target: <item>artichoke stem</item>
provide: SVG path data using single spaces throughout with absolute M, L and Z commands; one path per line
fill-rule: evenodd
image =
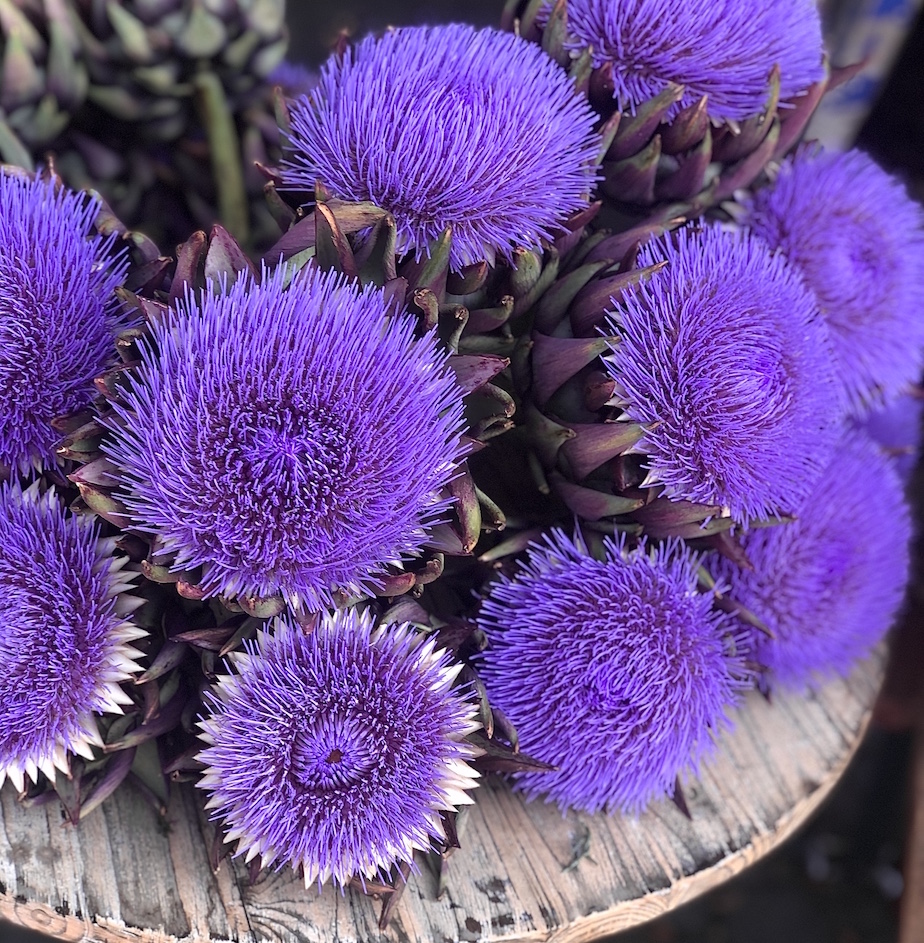
M 246 243 L 249 235 L 249 223 L 248 202 L 241 162 L 241 148 L 233 116 L 220 79 L 214 72 L 203 70 L 196 74 L 194 81 L 196 103 L 208 140 L 211 164 L 217 192 L 220 222 L 240 243 Z

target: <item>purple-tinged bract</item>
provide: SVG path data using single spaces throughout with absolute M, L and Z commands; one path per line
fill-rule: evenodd
M 638 448 L 648 456 L 649 484 L 662 484 L 668 498 L 727 507 L 733 519 L 745 522 L 791 509 L 807 494 L 830 456 L 838 434 L 842 405 L 834 377 L 827 329 L 810 290 L 783 257 L 747 235 L 709 226 L 703 229 L 687 228 L 641 249 L 638 264 L 647 266 L 665 260 L 669 264 L 635 289 L 624 294 L 608 328 L 617 338 L 607 364 L 628 417 L 649 427 Z
M 211 793 L 207 806 L 228 828 L 226 837 L 248 861 L 259 854 L 263 867 L 286 864 L 303 869 L 306 886 L 331 879 L 343 886 L 356 874 L 372 879 L 443 838 L 440 812 L 472 801 L 465 791 L 476 785 L 477 774 L 468 762 L 476 751 L 464 738 L 478 728 L 472 698 L 452 684 L 461 666 L 444 650 L 406 624 L 373 628 L 371 616 L 352 609 L 325 615 L 311 634 L 283 620 L 276 621 L 273 636 L 264 631 L 245 654 L 231 655 L 236 673 L 222 678 L 209 699 L 213 714 L 202 722 L 202 738 L 210 745 L 198 755 L 207 768 L 199 785 Z
M 142 365 L 129 381 L 103 450 L 119 468 L 124 500 L 136 528 L 157 537 L 159 553 L 174 555 L 175 569 L 203 568 L 199 585 L 209 594 L 270 596 L 280 592 L 295 606 L 313 610 L 332 604 L 334 592 L 373 593 L 386 565 L 421 551 L 429 526 L 447 513 L 439 491 L 454 475 L 463 454 L 461 395 L 434 333 L 416 339 L 413 318 L 395 315 L 379 289 L 360 289 L 335 274 L 304 274 L 287 287 L 282 267 L 258 284 L 241 277 L 225 294 L 188 295 L 168 321 L 153 327 L 151 339 L 142 345 Z
M 628 551 L 624 543 L 605 541 L 605 560 L 595 559 L 560 532 L 555 532 L 542 544 L 532 545 L 520 572 L 493 585 L 482 607 L 478 625 L 488 634 L 489 646 L 480 658 L 479 671 L 492 703 L 505 712 L 516 727 L 522 751 L 560 768 L 556 772 L 520 774 L 516 784 L 531 797 L 544 794 L 564 808 L 639 811 L 651 800 L 672 794 L 678 774 L 695 765 L 711 746 L 712 736 L 726 725 L 725 710 L 737 701 L 748 673 L 741 658 L 734 653 L 736 629 L 728 616 L 713 609 L 711 595 L 697 593 L 698 557 L 677 541 Z
M 54 463 L 54 445 L 62 435 L 50 425 L 52 419 L 89 407 L 93 393 L 93 379 L 115 362 L 115 336 L 125 321 L 115 305 L 114 289 L 120 285 L 128 268 L 126 256 L 113 257 L 113 237 L 101 237 L 92 231 L 100 207 L 83 195 L 58 188 L 50 181 L 0 172 L 0 409 L 3 419 L 0 429 L 0 466 L 22 474 Z
M 895 398 L 908 384 L 920 382 L 924 355 L 924 210 L 909 198 L 902 184 L 861 152 L 831 153 L 805 148 L 782 165 L 774 184 L 756 192 L 748 202 L 745 221 L 752 231 L 785 254 L 813 290 L 830 329 L 837 372 L 845 388 L 852 413 L 857 416 Z
M 37 483 L 26 490 L 10 483 L 0 485 L 0 656 L 0 786 L 7 777 L 22 791 L 27 778 L 35 781 L 40 770 L 53 780 L 57 769 L 67 774 L 71 752 L 92 758 L 91 744 L 101 745 L 95 713 L 122 713 L 121 705 L 131 702 L 119 685 L 139 669 L 134 660 L 140 655 L 129 643 L 147 634 L 125 618 L 142 600 L 127 594 L 135 575 L 122 571 L 126 558 L 113 556 L 115 539 L 101 539 L 93 519 L 70 516 L 52 489 L 42 494 Z
M 774 633 L 774 638 L 750 628 L 753 657 L 768 669 L 768 684 L 800 689 L 813 683 L 813 678 L 848 673 L 854 660 L 868 652 L 891 626 L 902 600 L 909 571 L 910 516 L 897 474 L 881 451 L 859 430 L 849 432 L 825 472 L 801 507 L 794 523 L 753 531 L 745 536 L 743 547 L 754 569 L 746 571 L 719 557 L 709 564 L 717 577 L 729 581 L 731 597 L 755 613 Z
M 584 207 L 595 180 L 600 139 L 593 131 L 594 115 L 562 69 L 537 46 L 498 30 L 451 25 L 428 28 L 405 28 L 362 40 L 355 48 L 328 60 L 315 91 L 291 106 L 290 148 L 281 174 L 287 187 L 312 190 L 318 179 L 339 199 L 374 202 L 395 216 L 399 252 L 426 256 L 429 244 L 451 225 L 453 232 L 450 262 L 453 270 L 498 255 L 509 260 L 515 246 L 534 249 L 561 229 L 560 223 L 570 212 Z
M 611 63 L 615 97 L 620 108 L 631 110 L 674 84 L 684 86 L 683 98 L 668 111 L 669 118 L 706 96 L 709 116 L 718 121 L 739 121 L 759 114 L 769 105 L 770 75 L 775 65 L 780 67 L 780 96 L 784 100 L 797 96 L 823 77 L 821 26 L 815 0 L 684 0 L 569 0 L 567 7 L 569 31 L 578 39 L 575 48 L 592 47 L 594 66 Z

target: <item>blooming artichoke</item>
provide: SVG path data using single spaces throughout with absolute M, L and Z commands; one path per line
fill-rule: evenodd
M 502 25 L 539 44 L 570 71 L 601 117 L 608 146 L 603 166 L 603 192 L 621 216 L 667 219 L 680 214 L 692 216 L 753 182 L 770 160 L 785 154 L 801 134 L 824 92 L 850 77 L 855 69 L 830 71 L 824 61 L 819 18 L 813 0 L 787 0 L 783 3 L 698 1 L 679 5 L 657 0 L 507 0 Z
M 744 635 L 726 614 L 714 610 L 711 595 L 697 592 L 699 558 L 677 540 L 654 548 L 642 541 L 634 550 L 623 540 L 605 540 L 597 559 L 581 543 L 556 532 L 530 547 L 518 573 L 489 585 L 478 620 L 490 643 L 478 660 L 479 673 L 493 705 L 501 709 L 517 729 L 522 750 L 556 767 L 554 772 L 517 774 L 516 785 L 530 796 L 544 795 L 564 808 L 640 811 L 650 800 L 672 795 L 679 772 L 691 766 L 712 747 L 711 737 L 727 724 L 725 711 L 738 700 L 749 675 L 742 654 L 735 648 Z
M 92 746 L 103 746 L 95 714 L 120 713 L 131 700 L 119 686 L 141 668 L 135 663 L 140 654 L 130 643 L 147 635 L 127 618 L 144 601 L 129 594 L 136 575 L 125 571 L 126 557 L 114 556 L 115 539 L 100 537 L 98 526 L 88 519 L 67 514 L 53 488 L 44 491 L 38 482 L 23 491 L 17 484 L 0 484 L 0 579 L 4 588 L 0 612 L 0 783 L 9 777 L 21 792 L 27 780 L 37 780 L 39 770 L 54 782 L 57 770 L 70 775 L 69 755 L 76 753 L 93 760 Z
M 452 684 L 461 667 L 433 641 L 406 624 L 373 627 L 372 618 L 353 610 L 326 615 L 311 635 L 285 620 L 276 620 L 272 634 L 261 632 L 256 643 L 230 658 L 235 673 L 222 677 L 208 699 L 212 714 L 202 722 L 204 776 L 198 785 L 211 793 L 207 806 L 227 827 L 226 839 L 250 860 L 259 855 L 263 866 L 288 864 L 302 871 L 306 887 L 331 879 L 343 887 L 355 874 L 366 880 L 382 879 L 394 863 L 409 863 L 416 849 L 425 850 L 446 838 L 440 815 L 473 801 L 466 792 L 477 784 L 478 773 L 467 763 L 477 752 L 465 739 L 478 728 L 473 701 Z
M 813 296 L 795 270 L 758 240 L 708 224 L 687 228 L 648 243 L 625 271 L 596 279 L 575 293 L 564 288 L 606 268 L 606 262 L 574 266 L 538 305 L 533 333 L 522 338 L 515 361 L 518 388 L 525 400 L 524 417 L 545 490 L 553 490 L 572 512 L 591 522 L 623 516 L 652 535 L 694 537 L 729 529 L 732 524 L 791 512 L 826 464 L 838 434 L 843 404 L 834 377 L 830 338 Z

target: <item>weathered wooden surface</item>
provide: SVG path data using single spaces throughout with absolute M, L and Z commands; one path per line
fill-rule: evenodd
M 878 654 L 859 665 L 848 681 L 833 681 L 813 696 L 775 696 L 772 706 L 754 692 L 702 776 L 685 784 L 692 822 L 667 801 L 656 804 L 639 819 L 559 813 L 554 806 L 523 803 L 499 782 L 484 788 L 464 827 L 463 849 L 451 859 L 448 891 L 436 901 L 434 879 L 427 870 L 412 879 L 386 935 L 377 930 L 378 904 L 353 893 L 306 891 L 290 871 L 265 875 L 249 887 L 243 867 L 226 861 L 216 876 L 209 871 L 205 851 L 213 833 L 202 812 L 200 797 L 191 789 L 176 789 L 169 812 L 169 831 L 159 828 L 154 812 L 129 789 L 122 790 L 75 829 L 63 825 L 58 810 L 19 808 L 9 783 L 0 793 L 0 917 L 70 940 L 114 941 L 233 940 L 243 943 L 344 943 L 480 941 L 580 943 L 650 919 L 733 876 L 791 834 L 829 793 L 861 739 L 882 674 L 882 655 Z M 588 854 L 574 861 L 583 836 Z

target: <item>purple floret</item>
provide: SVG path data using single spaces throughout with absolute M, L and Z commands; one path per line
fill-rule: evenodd
M 672 794 L 678 773 L 694 766 L 711 749 L 713 735 L 727 725 L 726 710 L 738 700 L 748 672 L 735 650 L 737 631 L 729 617 L 712 609 L 712 596 L 697 593 L 698 557 L 679 541 L 628 551 L 623 543 L 605 540 L 606 560 L 597 560 L 559 531 L 531 547 L 520 572 L 493 585 L 483 603 L 478 625 L 488 634 L 489 647 L 480 658 L 479 671 L 492 703 L 505 712 L 516 727 L 523 752 L 559 767 L 556 772 L 519 774 L 516 785 L 532 798 L 543 794 L 563 808 L 639 811 L 651 800 Z
M 894 399 L 907 385 L 921 381 L 924 353 L 924 210 L 907 196 L 904 186 L 861 152 L 831 153 L 805 148 L 782 166 L 774 184 L 757 192 L 749 202 L 746 222 L 753 232 L 784 253 L 800 272 L 815 294 L 830 328 L 837 370 L 847 394 L 850 410 L 858 416 Z
M 42 494 L 37 484 L 24 491 L 16 484 L 0 484 L 0 763 L 0 786 L 7 776 L 22 790 L 26 778 L 36 779 L 38 769 L 54 780 L 56 771 L 68 772 L 68 754 L 76 752 L 92 758 L 91 744 L 101 744 L 94 713 L 121 712 L 120 705 L 131 701 L 118 687 L 138 667 L 132 663 L 139 653 L 127 643 L 146 634 L 126 620 L 124 613 L 136 607 L 138 601 L 124 595 L 135 575 L 120 572 L 126 558 L 112 558 L 115 539 L 100 539 L 98 525 L 90 518 L 70 516 L 52 489 Z
M 823 77 L 821 25 L 815 0 L 678 0 L 568 0 L 568 29 L 578 40 L 574 48 L 592 47 L 595 67 L 611 62 L 615 96 L 620 108 L 631 110 L 676 83 L 686 88 L 681 99 L 668 113 L 669 118 L 706 96 L 708 113 L 714 120 L 739 121 L 759 114 L 768 106 L 771 69 L 780 66 L 780 96 L 784 100 L 797 96 Z
M 128 267 L 125 253 L 113 258 L 114 237 L 95 236 L 92 226 L 100 208 L 92 200 L 43 180 L 0 172 L 0 412 L 0 471 L 4 466 L 22 474 L 55 464 L 54 445 L 62 435 L 50 425 L 52 419 L 89 407 L 94 391 L 93 380 L 116 361 L 115 335 L 125 325 L 112 294 L 124 279 Z
M 460 668 L 446 651 L 408 625 L 390 625 L 373 631 L 371 616 L 352 609 L 325 616 L 313 633 L 278 619 L 272 636 L 263 631 L 245 654 L 232 656 L 235 674 L 223 677 L 208 698 L 213 714 L 202 723 L 203 739 L 210 745 L 198 755 L 207 768 L 199 785 L 212 793 L 207 806 L 228 828 L 227 837 L 248 860 L 259 854 L 264 868 L 274 864 L 303 868 L 306 886 L 331 879 L 343 886 L 355 875 L 376 879 L 396 862 L 410 861 L 416 848 L 425 850 L 444 837 L 439 812 L 472 801 L 466 791 L 477 784 L 477 774 L 468 763 L 476 751 L 464 738 L 478 728 L 472 698 L 452 684 Z
M 709 564 L 715 575 L 731 584 L 730 595 L 757 615 L 774 633 L 775 639 L 749 628 L 755 659 L 768 668 L 767 682 L 797 689 L 813 684 L 815 678 L 848 673 L 855 659 L 867 653 L 889 629 L 901 603 L 909 571 L 910 517 L 899 478 L 886 457 L 861 431 L 850 431 L 819 481 L 799 510 L 795 523 L 752 531 L 742 543 L 754 570 L 739 569 L 727 560 L 717 558 Z
M 600 140 L 593 130 L 595 117 L 564 71 L 537 46 L 496 30 L 452 25 L 429 28 L 405 28 L 365 39 L 341 57 L 332 57 L 323 69 L 317 89 L 291 106 L 290 146 L 282 172 L 286 187 L 311 190 L 320 179 L 338 199 L 373 202 L 394 214 L 399 252 L 421 257 L 448 225 L 454 227 L 450 263 L 454 270 L 498 255 L 509 260 L 515 247 L 538 248 L 541 241 L 557 234 L 566 215 L 585 206 L 595 180 Z
M 207 594 L 285 595 L 291 604 L 314 610 L 332 604 L 334 592 L 373 593 L 386 564 L 420 552 L 430 525 L 445 517 L 449 501 L 439 491 L 454 475 L 463 454 L 461 397 L 434 331 L 418 340 L 411 316 L 396 316 L 379 289 L 360 289 L 334 273 L 302 275 L 286 288 L 287 272 L 281 267 L 258 284 L 241 277 L 226 294 L 189 295 L 179 304 L 176 316 L 153 328 L 151 340 L 142 343 L 142 365 L 129 381 L 104 448 L 123 481 L 123 497 L 136 528 L 157 537 L 159 551 L 174 555 L 176 569 L 203 568 L 200 584 Z
M 703 229 L 689 227 L 642 248 L 638 264 L 646 266 L 666 259 L 668 265 L 634 290 L 625 292 L 607 330 L 618 337 L 607 365 L 617 384 L 617 396 L 631 419 L 649 426 L 637 448 L 648 455 L 649 484 L 663 485 L 667 497 L 728 508 L 733 519 L 744 522 L 792 509 L 808 493 L 829 457 L 839 434 L 842 404 L 833 372 L 829 334 L 812 294 L 793 267 L 760 240 L 709 225 Z
M 902 481 L 907 483 L 911 477 L 917 462 L 921 439 L 922 413 L 924 409 L 924 400 L 917 395 L 904 395 L 895 400 L 889 405 L 868 415 L 863 422 L 856 424 L 861 428 L 876 442 L 892 462 Z

